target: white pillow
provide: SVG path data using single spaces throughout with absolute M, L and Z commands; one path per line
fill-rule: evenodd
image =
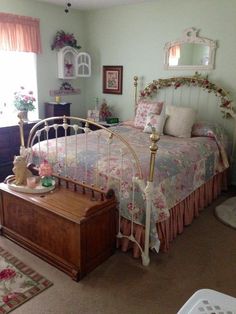
M 177 137 L 191 137 L 191 133 L 192 127 L 195 121 L 196 116 L 196 112 L 193 108 L 174 106 L 167 105 L 166 107 L 166 111 L 167 117 L 164 129 L 164 134 L 169 135 L 171 135 Z
M 144 132 L 148 133 L 152 133 L 152 128 L 155 128 L 156 132 L 160 135 L 163 135 L 163 130 L 165 122 L 166 116 L 165 114 L 158 115 L 158 114 L 153 113 L 149 113 L 147 117 L 145 126 L 144 128 Z

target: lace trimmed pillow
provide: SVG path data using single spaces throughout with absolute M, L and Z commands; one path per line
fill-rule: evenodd
M 156 114 L 160 114 L 162 110 L 163 104 L 163 102 L 154 102 L 140 101 L 138 104 L 136 113 L 134 121 L 134 126 L 138 128 L 144 128 L 146 124 L 146 120 L 149 113 L 151 112 Z

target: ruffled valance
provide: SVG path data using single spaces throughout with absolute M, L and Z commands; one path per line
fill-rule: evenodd
M 0 50 L 11 51 L 32 52 L 37 53 L 41 53 L 41 47 L 40 28 L 39 23 L 40 23 L 39 19 L 23 16 L 5 13 L 0 13 Z

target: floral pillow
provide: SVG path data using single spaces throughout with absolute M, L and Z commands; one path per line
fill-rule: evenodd
M 213 138 L 216 142 L 219 148 L 221 155 L 222 160 L 224 165 L 227 167 L 229 166 L 228 162 L 227 153 L 229 145 L 229 143 L 227 135 L 225 131 L 219 124 L 210 122 L 203 121 L 194 123 L 192 130 L 192 137 L 198 137 L 200 136 Z
M 161 111 L 163 112 L 159 115 L 158 115 L 154 113 L 149 113 L 146 120 L 146 124 L 144 128 L 144 132 L 147 133 L 152 133 L 152 128 L 155 128 L 156 132 L 160 135 L 163 135 L 163 130 L 166 118 L 166 116 L 164 110 Z
M 149 113 L 151 112 L 156 114 L 160 114 L 162 110 L 163 104 L 163 102 L 150 102 L 142 101 L 138 104 L 134 122 L 134 126 L 138 128 L 144 128 L 146 124 L 146 120 Z
M 203 121 L 199 122 L 194 123 L 192 130 L 192 137 L 202 136 L 205 137 L 210 137 L 215 139 L 222 143 L 222 146 L 223 144 L 226 149 L 228 145 L 228 139 L 227 135 L 225 131 L 219 124 L 211 122 Z

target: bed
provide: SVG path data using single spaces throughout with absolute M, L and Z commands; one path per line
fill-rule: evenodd
M 29 162 L 37 166 L 46 161 L 53 167 L 54 176 L 68 185 L 73 185 L 76 191 L 77 185 L 108 195 L 112 190 L 118 200 L 117 231 L 118 246 L 124 251 L 132 248 L 134 257 L 141 256 L 143 265 L 149 265 L 149 249 L 168 251 L 172 240 L 183 231 L 185 225 L 191 224 L 194 218 L 199 215 L 199 211 L 211 203 L 227 186 L 228 172 L 235 149 L 235 121 L 236 117 L 232 101 L 224 89 L 211 82 L 206 78 L 196 74 L 191 77 L 178 77 L 155 80 L 138 93 L 138 78 L 134 76 L 135 98 L 135 116 L 133 121 L 126 121 L 115 127 L 107 128 L 94 122 L 77 117 L 52 117 L 39 122 L 31 130 L 26 148 L 22 145 L 20 154 L 26 154 Z M 58 129 L 63 129 L 64 137 L 57 137 Z M 23 125 L 20 122 L 22 139 Z M 61 119 L 63 123 L 55 123 Z

